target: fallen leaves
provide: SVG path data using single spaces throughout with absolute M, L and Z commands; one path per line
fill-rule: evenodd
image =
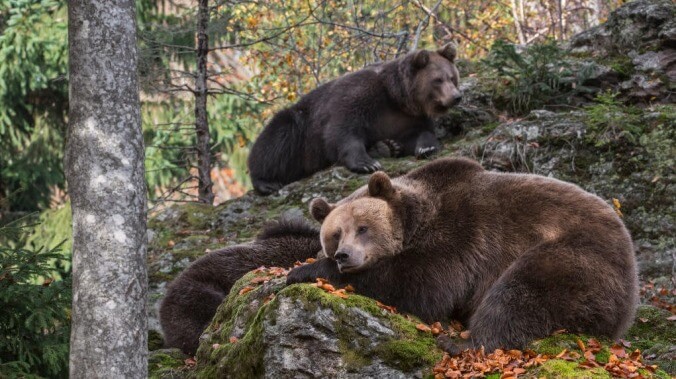
M 337 289 L 329 283 L 327 279 L 321 278 L 317 278 L 315 283 L 311 284 L 311 285 L 322 289 L 326 292 L 339 297 L 346 300 L 349 296 L 346 292 L 353 292 L 354 288 L 348 285 L 347 287 L 341 289 Z
M 252 286 L 245 286 L 239 291 L 239 295 L 243 295 L 249 292 L 250 292 L 256 288 Z
M 501 378 L 507 379 L 516 378 L 520 375 L 526 373 L 526 368 L 539 365 L 549 359 L 547 356 L 541 355 L 529 350 L 525 351 L 515 350 L 504 350 L 498 349 L 491 353 L 486 354 L 483 348 L 481 349 L 469 349 L 456 356 L 451 356 L 446 353 L 440 362 L 436 364 L 433 370 L 435 374 L 435 379 L 452 378 L 467 378 L 482 377 L 492 373 L 501 373 Z
M 390 313 L 394 314 L 398 313 L 396 307 L 392 306 L 389 306 L 384 304 L 379 301 L 376 301 L 377 306 L 385 310 Z
M 621 211 L 621 205 L 620 201 L 616 198 L 613 198 L 612 200 L 615 212 L 616 212 L 619 217 L 623 217 L 623 213 Z
M 504 350 L 498 349 L 488 354 L 482 349 L 468 349 L 457 355 L 452 356 L 446 353 L 440 362 L 435 365 L 433 371 L 436 379 L 451 378 L 465 378 L 484 377 L 489 374 L 499 373 L 501 379 L 515 379 L 526 372 L 528 368 L 538 366 L 549 360 L 558 359 L 577 363 L 580 369 L 592 369 L 601 367 L 614 377 L 633 379 L 651 378 L 653 373 L 657 370 L 657 366 L 643 364 L 640 350 L 635 350 L 630 354 L 624 349 L 632 346 L 629 342 L 621 340 L 606 350 L 598 340 L 591 338 L 585 342 L 578 338 L 575 343 L 581 352 L 564 349 L 555 356 L 549 356 L 529 350 Z M 597 361 L 597 356 L 600 352 L 609 357 L 607 363 Z M 417 330 L 423 330 L 426 325 L 420 323 Z
M 625 378 L 634 378 L 639 379 L 647 377 L 638 370 L 643 369 L 651 373 L 656 372 L 657 366 L 649 366 L 643 364 L 641 354 L 638 348 L 628 355 L 625 349 L 626 341 L 622 342 L 624 345 L 614 344 L 608 349 L 610 353 L 608 361 L 605 365 L 596 361 L 596 355 L 603 350 L 601 345 L 597 340 L 592 338 L 587 343 L 586 349 L 582 348 L 584 360 L 578 365 L 583 368 L 591 368 L 602 367 L 614 377 Z M 580 346 L 581 341 L 577 344 Z
M 676 316 L 676 302 L 673 301 L 676 296 L 676 289 L 672 288 L 666 288 L 661 286 L 657 286 L 652 282 L 647 282 L 641 286 L 640 293 L 641 297 L 648 303 L 656 307 L 664 309 L 671 312 L 675 317 Z M 668 320 L 676 320 L 676 318 L 671 316 Z
M 268 267 L 262 266 L 252 271 L 256 276 L 249 281 L 248 285 L 244 287 L 239 291 L 239 295 L 243 295 L 252 291 L 261 285 L 266 283 L 274 278 L 282 277 L 287 275 L 290 270 L 284 268 L 278 267 Z M 265 303 L 269 302 L 275 296 L 271 297 L 269 295 L 266 299 Z
M 622 350 L 622 354 L 627 358 L 622 359 L 614 353 L 611 353 L 608 360 L 608 363 L 604 366 L 605 370 L 615 377 L 624 378 L 631 378 L 641 379 L 652 376 L 647 376 L 638 370 L 642 369 L 652 374 L 657 370 L 657 365 L 645 365 L 642 361 L 642 357 L 640 352 L 637 348 L 628 357 L 623 347 L 618 347 Z

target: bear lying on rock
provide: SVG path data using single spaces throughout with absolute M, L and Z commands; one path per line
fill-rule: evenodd
M 276 191 L 284 185 L 308 176 L 335 163 L 342 165 L 355 172 L 364 173 L 381 169 L 381 164 L 368 154 L 369 149 L 378 141 L 387 141 L 401 149 L 401 154 L 425 157 L 437 151 L 441 145 L 434 134 L 432 118 L 443 114 L 460 101 L 462 95 L 458 89 L 459 74 L 454 64 L 456 53 L 454 45 L 447 45 L 437 51 L 420 50 L 397 59 L 363 69 L 326 83 L 302 97 L 298 103 L 277 113 L 261 133 L 253 145 L 248 160 L 248 164 L 253 186 L 258 193 L 266 195 Z
M 293 269 L 288 276 L 288 283 L 310 282 L 321 276 L 337 286 L 352 285 L 358 293 L 371 297 L 429 322 L 458 319 L 471 329 L 471 342 L 461 347 L 520 348 L 559 329 L 618 339 L 632 322 L 638 300 L 638 280 L 631 238 L 619 217 L 603 200 L 571 184 L 537 175 L 486 172 L 477 162 L 465 159 L 440 159 L 392 180 L 381 171 L 371 175 L 368 185 L 335 205 L 316 198 L 311 204 L 311 214 L 321 223 L 321 243 L 327 258 Z M 448 352 L 457 352 L 460 347 L 445 339 L 441 344 Z
M 176 347 L 191 355 L 195 353 L 199 344 L 199 337 L 211 321 L 218 307 L 229 292 L 234 283 L 246 273 L 261 266 L 292 267 L 296 261 L 303 261 L 316 256 L 321 247 L 319 240 L 319 230 L 302 217 L 283 216 L 278 222 L 268 224 L 252 243 L 233 246 L 211 252 L 195 261 L 170 284 L 160 307 L 160 320 L 167 347 Z

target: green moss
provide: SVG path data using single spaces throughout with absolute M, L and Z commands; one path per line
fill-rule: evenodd
M 644 356 L 655 355 L 656 359 L 647 363 L 650 364 L 655 364 L 661 369 L 672 375 L 676 375 L 676 362 L 668 358 L 669 353 L 676 341 L 676 329 L 673 325 L 673 321 L 666 320 L 672 314 L 665 310 L 646 305 L 642 305 L 637 309 L 636 321 L 628 331 L 625 336 L 626 340 L 632 343 L 632 349 L 640 349 Z M 668 357 L 662 360 L 661 356 Z
M 164 345 L 164 341 L 160 333 L 154 330 L 149 330 L 148 333 L 148 350 L 151 351 L 161 349 Z
M 433 339 L 427 338 L 419 339 L 404 339 L 400 340 L 394 339 L 378 345 L 376 349 L 376 353 L 384 362 L 390 366 L 398 368 L 403 371 L 408 372 L 420 367 L 432 367 L 442 357 L 437 351 Z
M 671 315 L 668 311 L 651 306 L 643 305 L 637 309 L 636 321 L 626 333 L 625 339 L 632 343 L 632 348 L 637 348 L 643 350 L 649 349 L 653 347 L 657 344 L 666 345 L 671 345 L 676 344 L 676 329 L 672 322 L 666 319 Z
M 239 296 L 239 291 L 257 274 L 249 273 L 235 283 L 230 294 L 219 308 L 212 322 L 204 333 L 211 336 L 206 343 L 201 343 L 197 353 L 199 363 L 196 374 L 198 378 L 228 377 L 233 378 L 244 378 L 259 377 L 263 375 L 263 362 L 262 325 L 267 309 L 274 306 L 274 301 L 256 308 L 252 302 L 253 296 L 263 287 L 259 287 L 248 293 Z M 230 343 L 229 339 L 233 332 L 234 324 L 236 319 L 245 320 L 246 324 L 243 329 L 247 332 L 235 343 Z M 246 312 L 251 312 L 252 316 L 247 315 Z
M 187 356 L 177 349 L 166 349 L 151 352 L 148 358 L 148 377 L 152 379 L 171 378 L 180 378 L 187 377 L 191 374 L 192 369 L 186 366 L 184 362 Z
M 342 357 L 344 363 L 347 371 L 354 372 L 372 363 L 372 360 L 369 356 L 365 355 L 363 351 L 356 350 L 349 348 L 348 344 L 342 340 L 339 343 L 339 347 Z
M 346 299 L 331 295 L 316 287 L 302 284 L 297 284 L 285 288 L 278 294 L 299 299 L 304 302 L 307 307 L 314 307 L 318 305 L 333 310 L 338 317 L 337 328 L 337 334 L 341 342 L 343 358 L 358 365 L 371 361 L 372 357 L 377 357 L 389 366 L 408 371 L 423 367 L 432 367 L 443 355 L 436 347 L 435 341 L 431 334 L 418 331 L 415 327 L 416 318 L 413 322 L 398 314 L 392 314 L 380 308 L 373 299 L 358 295 L 352 294 Z M 360 341 L 360 336 L 351 328 L 341 328 L 340 318 L 347 315 L 347 310 L 353 307 L 358 308 L 377 318 L 386 320 L 397 336 L 378 344 L 375 348 L 371 348 L 366 341 Z
M 604 62 L 600 62 L 607 65 L 614 71 L 619 74 L 621 79 L 626 79 L 630 77 L 634 73 L 635 69 L 631 58 L 625 55 L 618 55 L 610 58 Z
M 548 355 L 549 356 L 555 356 L 560 353 L 565 349 L 569 351 L 577 350 L 580 353 L 577 341 L 578 339 L 582 341 L 586 344 L 589 339 L 589 337 L 583 335 L 565 334 L 559 334 L 557 335 L 551 336 L 538 340 L 534 341 L 530 344 L 529 348 L 539 353 Z
M 593 379 L 610 378 L 611 376 L 603 367 L 599 367 L 592 369 L 579 368 L 577 362 L 571 362 L 558 359 L 545 361 L 540 367 L 532 371 L 533 377 L 559 378 L 564 379 L 572 379 L 576 378 Z

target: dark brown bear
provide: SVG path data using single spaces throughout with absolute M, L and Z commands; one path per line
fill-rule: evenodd
M 381 164 L 366 153 L 376 141 L 390 140 L 399 145 L 403 154 L 424 157 L 433 153 L 441 146 L 434 133 L 432 118 L 443 114 L 460 101 L 461 95 L 457 87 L 459 74 L 454 64 L 456 49 L 451 45 L 447 45 L 435 52 L 420 50 L 394 60 L 349 74 L 324 84 L 302 97 L 298 103 L 277 113 L 256 140 L 249 155 L 248 164 L 254 189 L 260 194 L 270 194 L 284 185 L 308 176 L 335 163 L 340 164 L 355 172 L 372 172 L 381 168 Z
M 459 319 L 471 328 L 471 347 L 485 346 L 488 351 L 497 348 L 521 348 L 529 342 L 560 329 L 600 336 L 619 337 L 633 320 L 638 297 L 636 264 L 630 235 L 617 215 L 604 201 L 572 184 L 536 175 L 485 172 L 477 162 L 465 159 L 440 159 L 393 180 L 381 171 L 372 175 L 367 186 L 335 205 L 316 198 L 311 204 L 311 214 L 322 222 L 321 239 L 326 258 L 290 271 L 288 283 L 308 282 L 322 276 L 338 287 L 350 284 L 360 293 L 415 315 L 427 322 Z M 446 344 L 443 348 L 456 353 L 458 346 Z
M 278 222 L 268 225 L 254 242 L 225 248 L 208 254 L 195 261 L 170 284 L 160 307 L 160 320 L 165 340 L 167 346 L 179 348 L 188 354 L 194 354 L 198 347 L 200 335 L 210 322 L 219 306 L 235 282 L 246 273 L 261 266 L 291 267 L 297 261 L 303 261 L 316 256 L 321 247 L 319 240 L 319 230 L 302 218 L 282 217 Z

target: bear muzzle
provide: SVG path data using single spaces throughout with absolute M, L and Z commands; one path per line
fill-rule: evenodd
M 334 255 L 334 259 L 338 266 L 339 272 L 348 272 L 353 271 L 357 269 L 363 265 L 364 261 L 364 257 L 359 250 L 353 248 L 349 246 L 343 246 L 338 249 Z

